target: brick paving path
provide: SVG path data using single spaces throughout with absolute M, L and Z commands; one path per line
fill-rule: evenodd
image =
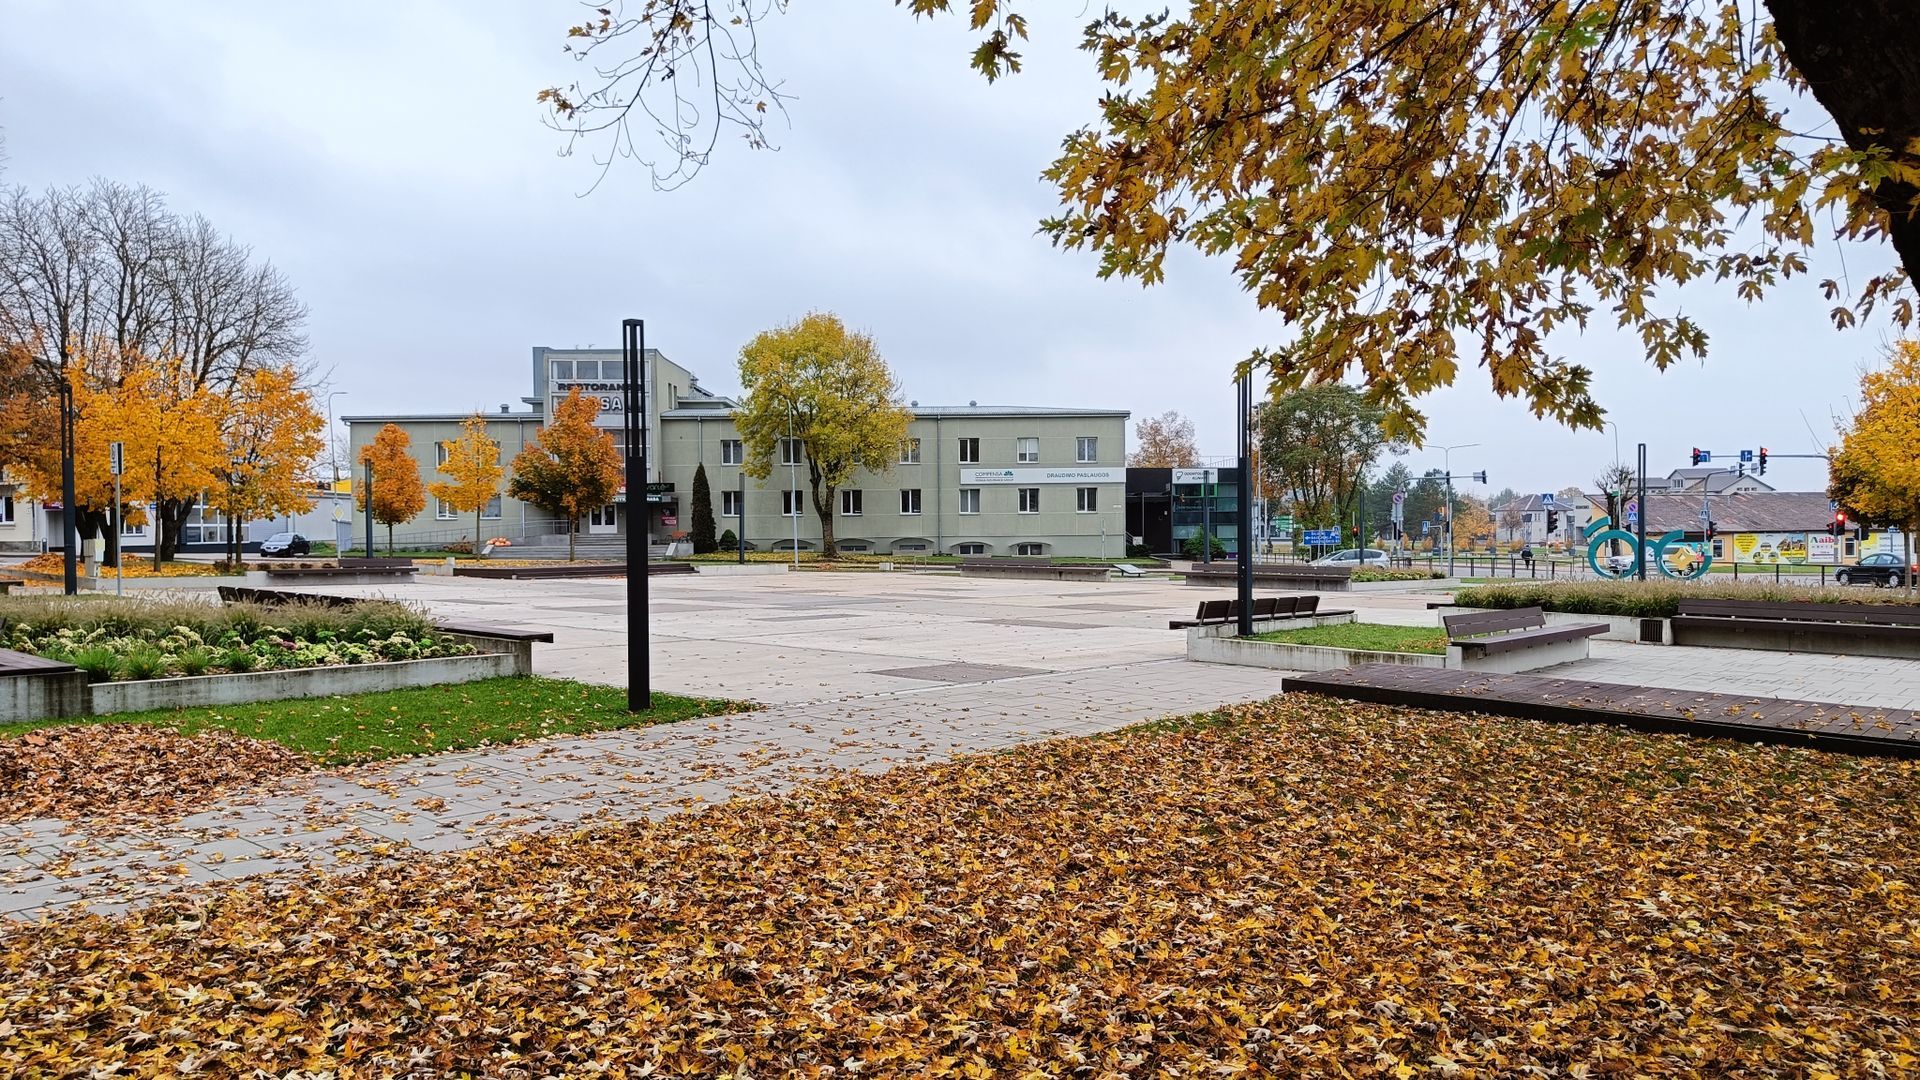
M 878 770 L 1054 737 L 1097 733 L 1157 718 L 1273 695 L 1281 682 L 1277 672 L 1162 660 L 879 694 L 489 750 L 438 755 L 294 779 L 173 823 L 124 832 L 47 819 L 0 827 L 0 914 L 21 918 L 79 906 L 106 912 L 200 882 L 478 847 L 522 831 L 588 820 L 657 815 L 735 796 L 778 792 L 830 769 Z

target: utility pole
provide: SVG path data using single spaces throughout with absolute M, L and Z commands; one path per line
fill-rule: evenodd
M 110 444 L 110 469 L 113 479 L 113 503 L 112 526 L 115 531 L 114 537 L 116 597 L 124 595 L 124 579 L 126 572 L 126 558 L 120 546 L 125 534 L 122 522 L 121 478 L 124 461 L 124 442 L 115 441 Z
M 74 404 L 72 386 L 63 366 L 59 385 L 61 450 L 62 456 L 62 513 L 64 594 L 76 596 L 78 589 L 77 550 L 78 537 L 75 516 L 76 509 Z
M 745 510 L 746 504 L 746 477 L 743 467 L 739 480 L 739 495 L 737 505 L 737 524 L 736 535 L 738 563 L 744 565 L 746 561 L 746 543 L 745 530 L 747 518 Z

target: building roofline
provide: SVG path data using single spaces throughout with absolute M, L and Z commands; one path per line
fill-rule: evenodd
M 463 422 L 477 413 L 471 412 L 442 414 L 427 414 L 422 413 L 356 415 L 339 417 L 338 421 L 347 423 L 396 422 Z M 489 420 L 544 420 L 542 414 L 535 412 L 489 412 L 482 410 L 477 414 Z

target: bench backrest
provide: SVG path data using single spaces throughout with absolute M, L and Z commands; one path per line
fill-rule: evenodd
M 1545 627 L 1544 610 L 1536 606 L 1518 609 L 1442 616 L 1442 623 L 1449 639 L 1456 639 Z
M 1199 603 L 1195 618 L 1202 623 L 1217 621 L 1223 621 L 1230 617 L 1232 601 L 1224 600 L 1207 600 Z
M 1920 625 L 1920 606 L 1869 603 L 1853 604 L 1826 604 L 1778 601 L 1700 599 L 1680 601 L 1677 614 L 1696 616 L 1772 619 L 1889 625 Z

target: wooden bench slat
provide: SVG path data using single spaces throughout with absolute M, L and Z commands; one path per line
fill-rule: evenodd
M 1517 609 L 1449 615 L 1442 616 L 1442 624 L 1449 638 L 1462 638 L 1543 627 L 1547 624 L 1543 610 L 1537 606 Z
M 1449 641 L 1466 652 L 1482 655 L 1494 655 L 1558 641 L 1576 640 L 1606 632 L 1608 626 L 1597 624 L 1517 630 L 1488 637 Z
M 1812 622 L 1870 623 L 1920 626 L 1920 605 L 1813 603 L 1709 599 L 1689 599 L 1680 601 L 1677 611 L 1681 615 L 1718 618 L 1738 618 Z

